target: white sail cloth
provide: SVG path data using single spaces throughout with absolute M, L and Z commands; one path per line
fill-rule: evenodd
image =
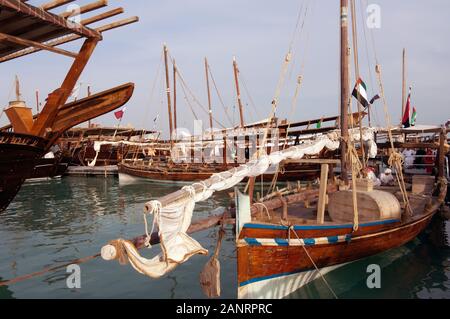
M 283 161 L 300 159 L 307 155 L 316 155 L 325 149 L 333 151 L 338 149 L 340 145 L 340 133 L 336 131 L 325 135 L 321 135 L 300 145 L 267 155 L 262 156 L 245 164 L 231 170 L 215 174 L 206 181 L 182 188 L 190 195 L 165 207 L 158 201 L 152 201 L 147 204 L 149 214 L 154 214 L 154 227 L 158 227 L 158 231 L 162 248 L 162 253 L 151 259 L 141 257 L 134 246 L 129 243 L 123 245 L 132 266 L 139 272 L 154 278 L 158 278 L 173 270 L 177 265 L 186 261 L 195 254 L 208 254 L 207 250 L 186 233 L 191 223 L 195 203 L 206 200 L 212 196 L 214 192 L 229 189 L 240 183 L 245 177 L 255 177 L 265 173 L 271 165 L 278 165 Z M 363 136 L 365 142 L 371 141 L 376 146 L 373 140 L 375 129 L 365 129 Z M 357 132 L 350 135 L 350 139 L 360 140 L 360 134 Z M 201 186 L 201 192 L 196 186 Z

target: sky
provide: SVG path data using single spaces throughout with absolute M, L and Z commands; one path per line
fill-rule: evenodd
M 225 126 L 230 127 L 229 116 L 236 125 L 239 121 L 232 65 L 235 56 L 239 65 L 245 122 L 254 122 L 268 117 L 287 51 L 292 47 L 292 58 L 280 94 L 277 116 L 295 121 L 337 115 L 339 111 L 339 0 L 286 0 L 280 1 L 254 0 L 109 0 L 109 9 L 121 6 L 126 10 L 120 17 L 140 16 L 139 23 L 106 32 L 80 79 L 82 83 L 80 97 L 85 96 L 88 84 L 94 93 L 128 82 L 135 82 L 136 88 L 122 123 L 136 128 L 157 129 L 168 135 L 168 120 L 161 60 L 163 43 L 167 44 L 185 82 L 202 106 L 207 108 L 207 93 L 203 58 L 207 57 L 220 94 L 227 110 L 228 117 L 212 85 L 212 106 L 215 119 Z M 446 0 L 357 0 L 358 46 L 360 75 L 367 85 L 370 96 L 379 92 L 374 70 L 377 59 L 382 68 L 384 85 L 390 116 L 396 125 L 401 119 L 402 68 L 402 49 L 407 49 L 407 82 L 412 88 L 412 105 L 418 109 L 418 124 L 441 124 L 450 118 L 450 87 L 448 79 L 450 68 L 450 1 Z M 48 52 L 41 52 L 23 58 L 3 63 L 0 75 L 0 100 L 5 107 L 14 96 L 13 83 L 16 73 L 20 78 L 23 98 L 30 107 L 35 107 L 35 90 L 39 89 L 42 99 L 59 86 L 71 64 L 71 58 Z M 178 126 L 193 129 L 194 116 L 190 104 L 198 118 L 208 124 L 208 115 L 187 92 L 187 101 L 180 84 L 178 90 Z M 380 7 L 380 28 L 370 29 L 366 28 L 367 8 L 371 3 Z M 382 102 L 378 102 L 374 105 L 373 124 L 382 126 L 385 122 Z M 111 113 L 93 120 L 100 125 L 117 125 L 117 121 Z M 298 75 L 303 79 L 297 102 L 293 103 Z M 61 47 L 75 51 L 80 48 L 80 41 Z M 82 19 L 107 10 L 101 10 L 83 15 Z M 42 4 L 43 0 L 30 0 L 31 5 Z M 7 124 L 7 119 L 3 114 L 0 124 Z M 83 0 L 75 2 L 82 5 L 91 2 Z M 97 26 L 113 21 L 111 19 L 92 26 Z M 356 81 L 352 65 L 352 83 Z M 54 13 L 61 13 L 66 8 L 59 8 Z

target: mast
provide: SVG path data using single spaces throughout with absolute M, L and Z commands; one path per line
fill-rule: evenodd
M 16 101 L 21 101 L 20 86 L 20 84 L 18 76 L 16 74 L 15 79 L 15 89 L 16 97 Z
M 176 63 L 174 58 L 173 63 L 173 100 L 174 118 L 174 126 L 175 132 L 177 129 L 177 68 Z
M 87 96 L 90 97 L 91 95 L 91 89 L 90 85 L 88 85 L 87 90 Z M 88 128 L 92 127 L 91 126 L 91 120 L 89 120 L 88 123 Z
M 243 108 L 242 104 L 240 88 L 239 81 L 239 76 L 238 78 L 239 71 L 235 57 L 233 57 L 233 65 L 235 81 L 237 97 L 238 101 L 240 116 L 240 126 L 243 128 L 245 125 L 243 113 Z
M 341 15 L 340 24 L 341 29 L 340 32 L 341 41 L 340 48 L 340 59 L 341 63 L 340 68 L 341 93 L 340 94 L 341 134 L 343 142 L 341 144 L 341 178 L 347 186 L 349 182 L 348 177 L 348 164 L 346 159 L 347 153 L 347 144 L 349 136 L 348 127 L 348 112 L 349 96 L 350 92 L 349 87 L 349 57 L 348 32 L 348 0 L 340 0 L 340 17 Z
M 213 130 L 213 121 L 212 108 L 211 93 L 210 89 L 209 72 L 209 67 L 207 58 L 205 56 L 205 68 L 206 78 L 207 90 L 208 100 L 209 116 L 210 126 L 212 139 L 214 139 Z
M 401 121 L 402 123 L 402 119 L 405 112 L 406 98 L 406 50 L 404 47 L 403 51 L 402 62 L 402 104 L 401 111 L 402 109 L 401 116 Z
M 37 114 L 41 113 L 40 112 L 40 107 L 39 94 L 39 90 L 36 89 L 35 93 L 36 99 L 36 104 Z
M 168 49 L 166 45 L 164 45 L 164 57 L 165 65 L 166 85 L 167 98 L 168 108 L 169 123 L 170 135 L 169 134 L 171 143 L 173 143 L 172 133 L 173 131 L 172 109 L 171 104 L 170 83 L 169 75 L 168 56 Z

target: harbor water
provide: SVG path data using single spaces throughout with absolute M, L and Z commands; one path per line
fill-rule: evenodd
M 97 254 L 108 241 L 119 238 L 131 239 L 144 233 L 142 208 L 146 202 L 176 190 L 179 186 L 155 184 L 148 182 L 140 182 L 128 185 L 120 185 L 117 178 L 100 178 L 66 177 L 59 180 L 25 184 L 9 208 L 0 215 L 0 282 L 43 270 L 46 268 L 69 263 L 74 260 Z M 327 281 L 339 298 L 450 298 L 450 249 L 448 237 L 450 223 L 436 217 L 425 233 L 407 245 L 342 267 L 326 275 Z M 174 298 L 204 298 L 199 283 L 199 275 L 209 257 L 195 256 L 162 279 L 151 279 L 138 273 L 129 265 L 123 266 L 116 262 L 107 262 L 99 258 L 81 264 L 81 289 L 70 289 L 67 285 L 68 272 L 66 268 L 46 273 L 6 286 L 0 286 L 0 299 L 7 298 L 141 298 L 149 299 Z M 236 298 L 237 292 L 235 236 L 232 227 L 228 227 L 220 255 L 222 290 L 222 298 Z M 196 205 L 194 219 L 220 214 L 229 205 L 230 195 L 225 192 L 214 195 L 209 201 Z M 332 298 L 331 292 L 322 280 L 318 279 L 293 294 L 288 298 Z M 217 235 L 217 228 L 192 235 L 212 254 L 215 248 Z M 367 283 L 369 274 L 367 270 L 369 265 L 379 265 L 381 269 L 381 288 L 369 289 Z M 144 256 L 150 257 L 159 252 L 159 246 L 141 251 Z

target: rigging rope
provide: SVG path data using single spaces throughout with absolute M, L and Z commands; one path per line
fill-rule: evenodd
M 219 90 L 217 85 L 209 63 L 208 64 L 208 70 L 210 75 L 217 95 L 222 107 L 224 110 L 228 120 L 231 126 L 234 126 L 234 123 L 229 113 L 229 107 L 226 107 Z
M 339 299 L 338 298 L 336 294 L 318 267 L 309 253 L 304 244 L 302 246 L 306 254 L 324 282 L 327 287 L 333 295 L 335 299 Z M 301 241 L 301 240 L 296 232 L 294 228 L 294 226 L 290 226 L 289 229 L 289 243 L 290 241 L 290 235 L 292 231 L 299 241 Z
M 403 159 L 402 155 L 397 152 L 394 146 L 394 142 L 392 134 L 392 127 L 390 115 L 389 116 L 387 101 L 385 95 L 384 86 L 382 80 L 382 73 L 381 66 L 377 63 L 376 70 L 377 76 L 379 84 L 381 96 L 384 106 L 385 117 L 387 126 L 388 136 L 391 146 L 391 153 L 388 164 L 396 170 L 397 181 L 399 185 L 405 205 L 405 210 L 409 216 L 413 216 L 413 212 L 409 200 L 403 174 Z
M 178 67 L 177 68 L 177 73 L 180 80 L 183 86 L 184 84 L 185 88 L 191 97 L 194 103 L 197 104 L 209 117 L 209 111 L 199 100 L 187 84 Z M 215 122 L 220 126 L 223 128 L 227 128 L 224 125 L 215 118 L 213 117 L 214 122 Z M 173 58 L 171 55 L 170 58 L 173 64 Z

